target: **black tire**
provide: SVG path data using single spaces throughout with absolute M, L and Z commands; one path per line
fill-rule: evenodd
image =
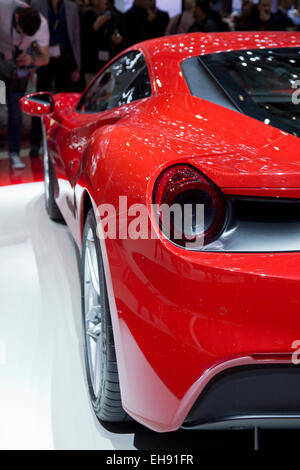
M 82 263 L 81 270 L 82 296 L 82 307 L 84 351 L 88 386 L 91 401 L 96 415 L 100 420 L 108 422 L 122 422 L 127 420 L 127 415 L 122 407 L 118 372 L 113 332 L 105 278 L 104 270 L 99 239 L 97 236 L 95 216 L 91 208 L 86 219 L 83 238 Z M 98 263 L 99 289 L 100 293 L 98 297 L 100 308 L 101 324 L 99 328 L 101 332 L 98 340 L 100 343 L 102 359 L 99 366 L 101 370 L 98 375 L 98 384 L 93 386 L 90 352 L 89 347 L 89 341 L 92 341 L 87 334 L 88 324 L 86 318 L 87 313 L 86 308 L 87 301 L 85 298 L 86 293 L 85 284 L 87 281 L 85 277 L 86 268 L 87 244 L 87 239 L 92 230 Z M 95 393 L 94 387 L 98 387 L 99 392 L 97 396 Z
M 47 148 L 43 151 L 45 152 L 43 162 L 44 179 L 45 193 L 45 205 L 47 213 L 51 220 L 59 222 L 64 222 L 64 219 L 56 203 L 54 196 L 55 183 L 54 176 L 54 172 L 52 164 L 48 155 Z

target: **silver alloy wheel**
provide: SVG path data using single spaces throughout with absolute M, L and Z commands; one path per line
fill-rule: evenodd
M 99 270 L 97 254 L 93 230 L 89 228 L 86 240 L 86 244 L 84 266 L 84 312 L 86 343 L 89 373 L 95 399 L 99 398 L 100 392 L 102 363 L 102 346 L 101 323 L 101 296 L 99 278 Z

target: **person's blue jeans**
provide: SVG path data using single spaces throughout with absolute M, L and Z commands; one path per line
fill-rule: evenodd
M 21 145 L 22 133 L 22 112 L 19 105 L 19 99 L 24 96 L 25 91 L 13 91 L 11 88 L 11 83 L 9 80 L 6 84 L 6 100 L 8 112 L 8 147 L 10 155 L 14 153 L 19 154 Z

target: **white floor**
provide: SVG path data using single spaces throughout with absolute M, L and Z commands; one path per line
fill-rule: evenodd
M 108 432 L 95 419 L 90 407 L 85 385 L 81 339 L 80 287 L 75 247 L 66 227 L 49 221 L 44 208 L 42 182 L 24 185 L 0 188 L 0 449 L 77 449 L 133 449 L 133 434 L 120 434 Z
M 0 449 L 163 449 L 199 449 L 225 446 L 225 433 L 212 434 L 208 433 L 181 431 L 162 435 L 150 431 L 134 422 L 122 425 L 101 426 L 91 410 L 86 387 L 82 349 L 80 290 L 77 259 L 75 246 L 66 226 L 52 222 L 47 217 L 44 207 L 42 183 L 0 187 Z M 237 433 L 231 433 L 229 440 L 236 446 Z M 226 436 L 227 446 L 231 444 Z

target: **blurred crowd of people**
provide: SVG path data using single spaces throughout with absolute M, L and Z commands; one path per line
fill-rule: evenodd
M 167 12 L 160 10 L 157 6 L 155 0 L 134 0 L 132 7 L 124 15 L 114 7 L 114 1 L 108 0 L 82 0 L 78 2 L 81 21 L 83 61 L 83 67 L 89 72 L 95 72 L 95 65 L 100 66 L 125 47 L 146 39 L 173 34 L 193 32 L 208 32 L 242 30 L 272 30 L 279 31 L 299 29 L 300 21 L 300 6 L 298 10 L 297 0 L 260 0 L 256 3 L 252 0 L 185 0 L 183 12 L 170 19 Z
M 300 21 L 300 0 L 259 0 L 256 4 L 254 0 L 185 0 L 183 13 L 170 18 L 168 13 L 158 8 L 155 0 L 134 0 L 131 8 L 124 13 L 116 9 L 114 0 L 77 0 L 78 21 L 73 17 L 77 14 L 68 5 L 72 0 L 33 0 L 29 3 L 47 17 L 45 4 L 57 5 L 58 12 L 64 4 L 68 16 L 72 14 L 72 21 L 68 18 L 64 25 L 70 34 L 68 47 L 73 52 L 72 56 L 76 63 L 73 67 L 75 72 L 68 83 L 62 83 L 60 71 L 57 71 L 57 90 L 74 91 L 80 91 L 93 75 L 106 63 L 125 48 L 143 40 L 173 34 L 193 32 L 208 32 L 242 30 L 241 31 L 254 30 L 279 31 L 299 29 Z M 56 17 L 54 13 L 49 19 L 51 42 L 57 42 L 56 34 L 53 30 Z M 70 61 L 63 60 L 64 67 L 68 64 L 72 69 Z M 49 78 L 49 74 L 45 74 L 45 80 L 41 80 L 43 85 Z M 299 1 L 299 9 L 296 2 Z M 68 21 L 72 26 L 67 25 Z
M 300 9 L 297 4 L 298 0 L 185 0 L 183 12 L 170 19 L 168 13 L 157 7 L 156 0 L 134 0 L 130 9 L 123 14 L 116 8 L 114 0 L 26 0 L 27 5 L 20 0 L 0 0 L 0 79 L 5 81 L 8 113 L 8 134 L 9 152 L 13 166 L 18 169 L 24 166 L 19 157 L 22 126 L 22 118 L 18 103 L 19 98 L 24 94 L 30 77 L 36 72 L 36 91 L 69 92 L 82 92 L 87 82 L 112 58 L 127 47 L 144 40 L 172 34 L 197 32 L 211 32 L 241 30 L 282 31 L 299 29 L 300 21 Z M 30 155 L 34 157 L 39 155 L 41 142 L 41 125 L 39 119 L 33 118 Z

